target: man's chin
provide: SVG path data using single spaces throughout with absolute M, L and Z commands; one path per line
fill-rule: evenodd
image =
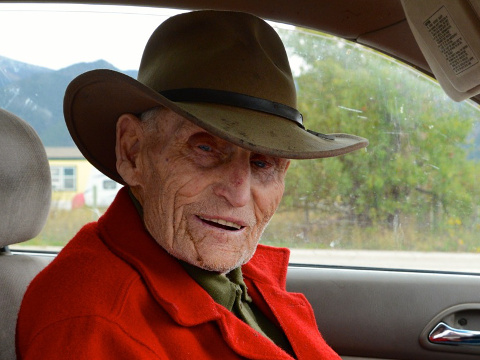
M 193 260 L 183 260 L 190 264 L 208 271 L 224 274 L 228 273 L 236 268 L 241 266 L 250 260 L 251 256 L 245 258 L 243 255 L 242 257 L 230 259 L 220 260 L 217 258 L 212 259 L 204 258 Z
M 253 249 L 249 248 L 239 252 L 233 253 L 226 251 L 226 253 L 221 254 L 223 249 L 218 249 L 215 251 L 213 256 L 209 253 L 208 255 L 199 257 L 196 264 L 191 264 L 206 270 L 225 274 L 247 263 L 253 256 L 256 250 L 258 242 Z
M 247 263 L 253 256 L 256 250 L 257 245 L 255 245 L 253 249 L 249 248 L 240 249 L 233 249 L 226 247 L 211 246 L 207 247 L 203 246 L 191 247 L 180 247 L 164 246 L 169 244 L 161 243 L 157 241 L 157 243 L 165 249 L 170 255 L 191 265 L 210 271 L 218 273 L 227 273 Z
M 213 272 L 218 273 L 224 274 L 228 273 L 239 266 L 243 265 L 242 264 L 241 262 L 223 263 L 220 264 L 216 262 L 202 261 L 186 261 L 190 264 L 202 269 Z

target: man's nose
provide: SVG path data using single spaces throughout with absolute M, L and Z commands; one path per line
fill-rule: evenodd
M 214 189 L 215 194 L 218 196 L 224 197 L 232 206 L 237 207 L 245 206 L 249 202 L 251 195 L 251 172 L 250 161 L 233 161 L 228 164 L 226 164 L 220 173 L 220 178 Z

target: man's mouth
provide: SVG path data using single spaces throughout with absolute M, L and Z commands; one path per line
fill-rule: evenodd
M 243 228 L 244 227 L 240 225 L 229 221 L 227 221 L 220 219 L 215 219 L 205 218 L 201 216 L 198 216 L 199 219 L 208 224 L 212 226 L 226 230 L 232 231 L 239 230 Z

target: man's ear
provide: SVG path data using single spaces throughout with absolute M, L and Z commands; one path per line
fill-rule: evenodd
M 140 177 L 138 165 L 140 145 L 144 137 L 144 135 L 140 119 L 134 115 L 130 114 L 123 114 L 118 119 L 116 127 L 116 146 L 115 150 L 116 154 L 116 167 L 118 172 L 125 182 L 130 186 L 139 185 L 139 179 Z

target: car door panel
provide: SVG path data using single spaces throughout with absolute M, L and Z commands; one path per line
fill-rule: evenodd
M 363 356 L 368 358 L 403 359 L 427 359 L 464 360 L 478 358 L 479 351 L 473 346 L 434 345 L 425 338 L 439 320 L 448 321 L 452 327 L 463 327 L 472 330 L 480 330 L 477 326 L 480 303 L 480 277 L 476 275 L 447 273 L 442 273 L 334 267 L 290 266 L 286 287 L 291 291 L 304 293 L 313 306 L 320 331 L 331 346 L 342 356 Z M 463 326 L 457 323 L 461 317 Z

